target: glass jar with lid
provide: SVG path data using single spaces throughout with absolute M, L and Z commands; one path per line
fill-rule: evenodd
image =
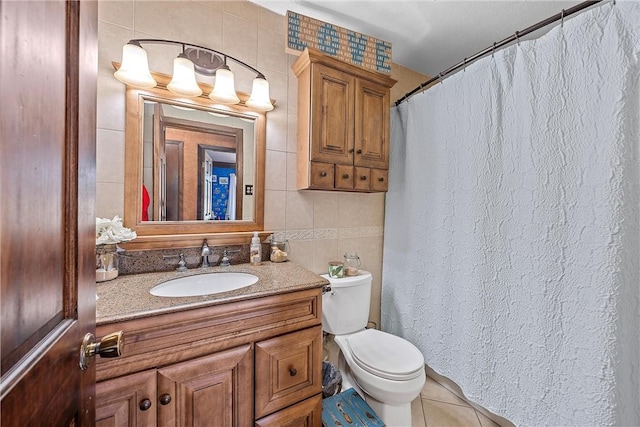
M 348 276 L 354 276 L 358 275 L 359 269 L 361 262 L 359 257 L 357 253 L 353 252 L 347 252 L 344 254 L 344 258 L 345 274 Z

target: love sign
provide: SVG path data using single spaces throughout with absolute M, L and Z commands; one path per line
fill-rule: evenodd
M 313 48 L 348 63 L 385 73 L 391 73 L 391 43 L 306 16 L 287 10 L 287 53 L 293 53 L 303 51 L 306 47 Z

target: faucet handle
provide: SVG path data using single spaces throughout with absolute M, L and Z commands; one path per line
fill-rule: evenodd
M 226 246 L 223 251 L 223 253 L 220 264 L 221 267 L 227 267 L 231 265 L 230 262 L 230 258 L 231 260 L 230 254 L 235 254 L 241 251 L 239 250 L 229 250 Z
M 180 253 L 179 255 L 163 255 L 163 259 L 168 259 L 175 258 L 179 257 L 178 267 L 177 265 L 176 271 L 181 272 L 187 271 L 186 262 L 184 253 Z
M 187 271 L 185 256 L 183 253 L 180 253 L 179 258 L 178 266 L 176 269 L 176 271 L 181 272 Z

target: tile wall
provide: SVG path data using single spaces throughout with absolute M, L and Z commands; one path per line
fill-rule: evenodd
M 345 251 L 359 252 L 363 269 L 372 271 L 374 278 L 370 319 L 379 325 L 384 213 L 385 195 L 307 191 L 296 191 L 296 145 L 297 81 L 290 68 L 297 56 L 285 54 L 285 17 L 274 13 L 246 1 L 165 1 L 128 0 L 99 2 L 99 60 L 97 138 L 97 216 L 104 217 L 122 216 L 124 209 L 124 173 L 125 87 L 113 77 L 112 61 L 120 62 L 122 45 L 132 38 L 165 38 L 203 45 L 229 54 L 257 68 L 266 75 L 271 87 L 271 97 L 277 100 L 275 109 L 267 114 L 266 191 L 265 198 L 265 230 L 285 232 L 290 242 L 292 260 L 317 273 L 324 273 L 328 261 L 341 259 Z M 166 46 L 144 46 L 149 55 L 150 69 L 170 75 L 173 58 L 179 53 Z M 392 76 L 400 82 L 393 89 L 391 99 L 395 100 L 424 80 L 426 76 L 394 64 Z M 250 93 L 253 74 L 230 64 L 236 76 L 236 90 Z

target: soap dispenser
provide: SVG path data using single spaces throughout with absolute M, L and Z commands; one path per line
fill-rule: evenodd
M 251 240 L 250 251 L 250 265 L 260 265 L 262 256 L 261 255 L 261 245 L 259 236 L 258 232 L 254 232 Z

